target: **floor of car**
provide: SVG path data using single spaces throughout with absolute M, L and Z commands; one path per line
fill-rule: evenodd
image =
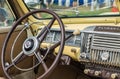
M 57 66 L 55 70 L 53 72 L 47 79 L 90 79 L 90 78 L 81 72 L 78 72 L 80 71 L 70 66 L 66 66 L 60 65 L 58 66 Z M 32 71 L 28 71 L 30 72 L 26 72 L 19 75 L 13 77 L 13 79 L 36 79 L 35 76 L 34 72 Z
M 35 79 L 35 75 L 33 71 L 27 71 L 29 72 L 25 72 L 23 73 L 12 77 L 12 79 Z M 0 77 L 0 79 L 6 79 L 8 78 L 2 77 Z
M 92 78 L 91 78 L 81 72 L 79 71 L 81 70 L 75 69 L 77 68 L 70 66 L 66 66 L 61 65 L 57 66 L 53 72 L 47 79 L 94 79 Z M 11 79 L 37 79 L 33 71 L 27 71 L 29 72 L 25 72 L 21 74 L 15 76 Z M 6 79 L 4 78 L 0 78 L 1 79 Z M 98 79 L 97 77 L 96 79 Z
M 81 72 L 79 72 L 81 71 L 75 68 L 76 67 L 68 66 L 64 66 L 61 65 L 57 66 L 57 67 L 54 71 L 50 76 L 48 79 L 90 79 L 90 78 Z
M 35 79 L 35 75 L 33 71 L 27 71 L 29 72 L 25 72 L 21 74 L 14 76 L 13 79 Z
M 97 78 L 91 78 L 88 76 L 84 74 L 83 73 L 80 69 L 81 69 L 80 65 L 79 64 L 77 68 L 75 65 L 61 65 L 59 64 L 54 70 L 51 75 L 47 78 L 45 79 L 99 79 Z M 33 71 L 31 71 L 25 72 L 19 75 L 14 76 L 13 79 L 37 79 L 37 78 L 42 70 L 44 68 L 40 67 L 39 68 L 39 72 L 36 76 Z M 49 61 L 48 61 L 49 63 L 51 62 Z

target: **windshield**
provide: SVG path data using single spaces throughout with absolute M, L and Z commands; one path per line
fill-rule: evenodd
M 54 11 L 61 17 L 74 17 L 78 16 L 76 17 L 81 16 L 97 16 L 112 15 L 119 15 L 118 9 L 114 0 L 24 0 L 24 1 L 30 10 L 40 9 L 43 8 L 50 9 Z M 46 14 L 41 14 L 42 18 L 43 17 L 49 18 L 50 16 Z

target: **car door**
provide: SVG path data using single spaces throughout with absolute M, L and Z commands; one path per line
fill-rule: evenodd
M 4 42 L 6 37 L 8 33 L 11 29 L 13 25 L 16 20 L 16 17 L 19 17 L 15 15 L 13 10 L 10 6 L 9 2 L 8 2 L 4 0 L 0 0 L 1 1 L 0 4 L 1 8 L 0 6 L 0 57 L 1 55 L 1 54 Z M 21 24 L 19 24 L 18 28 L 15 30 L 10 38 L 9 43 L 8 43 L 5 56 L 6 60 L 5 64 L 9 65 L 11 64 L 10 60 L 12 59 L 10 59 L 11 55 L 10 52 L 11 54 L 11 50 L 13 46 L 13 42 L 14 42 L 18 34 L 21 30 L 23 27 L 23 25 Z M 14 51 L 14 55 L 16 55 L 20 52 L 22 48 L 21 48 L 23 43 L 27 36 L 27 32 L 25 30 L 22 34 L 22 36 L 18 39 L 19 41 L 16 45 L 15 43 L 15 47 L 16 47 Z M 28 60 L 31 61 L 33 60 L 31 58 L 25 61 L 21 64 L 20 65 L 20 66 L 24 66 L 24 67 L 27 65 L 22 65 L 25 63 L 29 65 L 30 65 L 34 64 L 32 62 L 28 62 Z M 11 75 L 14 71 L 15 73 L 16 74 L 20 73 L 19 70 L 18 72 L 14 66 L 12 70 L 11 71 Z M 2 76 L 4 76 L 3 73 L 1 63 L 0 66 L 0 72 L 1 70 L 0 74 L 0 78 Z M 1 61 L 1 56 L 0 59 Z

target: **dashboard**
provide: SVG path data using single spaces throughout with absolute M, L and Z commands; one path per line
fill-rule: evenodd
M 78 58 L 79 55 L 77 54 L 80 54 L 81 38 L 81 36 L 79 33 L 78 35 L 74 35 L 65 41 L 65 47 L 64 45 L 63 55 L 68 56 L 75 60 L 79 60 L 79 56 Z M 52 45 L 60 41 L 61 37 L 61 31 L 57 28 L 52 28 L 48 33 L 45 38 L 43 42 L 43 47 L 49 47 L 49 45 Z M 65 38 L 66 38 L 73 34 L 74 30 L 66 30 L 65 33 Z M 57 54 L 59 50 L 59 48 L 56 48 L 54 51 L 55 54 Z
M 55 43 L 59 41 L 60 41 L 61 35 L 61 33 L 59 29 L 51 29 L 49 33 L 47 35 L 44 41 L 44 42 L 49 43 Z M 67 46 L 71 46 L 80 47 L 81 43 L 81 39 L 80 35 L 75 35 L 77 36 L 72 37 L 67 40 L 66 39 L 65 45 Z M 75 30 L 66 30 L 65 35 L 66 38 L 71 35 L 74 31 Z
M 119 63 L 120 57 L 120 27 L 114 26 L 90 26 L 81 31 L 81 33 L 77 35 L 75 35 L 69 39 L 65 42 L 65 46 L 64 49 L 63 54 L 65 54 L 71 57 L 72 58 L 77 60 L 77 61 L 85 66 L 84 73 L 88 75 L 100 77 L 105 78 L 109 78 L 116 79 L 116 78 L 120 79 L 120 69 L 119 71 L 120 65 L 120 61 Z M 60 41 L 60 37 L 61 33 L 60 33 L 59 29 L 52 29 L 47 35 L 44 41 L 46 43 L 51 43 L 53 44 L 59 41 Z M 70 35 L 75 31 L 73 30 L 66 30 L 65 35 L 65 37 L 68 37 Z M 74 53 L 73 51 L 74 48 Z M 72 54 L 74 55 L 71 55 Z
M 109 78 L 112 79 L 120 79 L 120 70 L 119 72 L 120 65 L 120 61 L 119 63 L 120 57 L 120 27 L 112 26 L 93 26 L 89 27 L 85 29 L 81 32 L 81 41 L 82 39 L 81 49 L 80 60 L 85 66 L 86 67 L 84 71 L 85 73 L 93 76 L 97 76 L 109 79 Z

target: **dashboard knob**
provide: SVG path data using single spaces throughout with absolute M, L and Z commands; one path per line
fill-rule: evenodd
M 78 29 L 77 29 L 72 33 L 75 35 L 79 35 L 80 34 L 80 30 Z
M 90 69 L 85 69 L 84 72 L 86 74 L 88 74 L 90 71 Z
M 71 48 L 71 52 L 76 53 L 78 51 L 74 48 Z
M 80 57 L 86 59 L 86 55 L 87 56 L 85 52 L 84 52 L 82 53 L 81 53 Z
M 112 74 L 111 73 L 111 78 L 114 79 L 116 79 L 118 74 L 116 73 Z
M 99 76 L 101 73 L 101 71 L 95 71 L 95 76 Z

